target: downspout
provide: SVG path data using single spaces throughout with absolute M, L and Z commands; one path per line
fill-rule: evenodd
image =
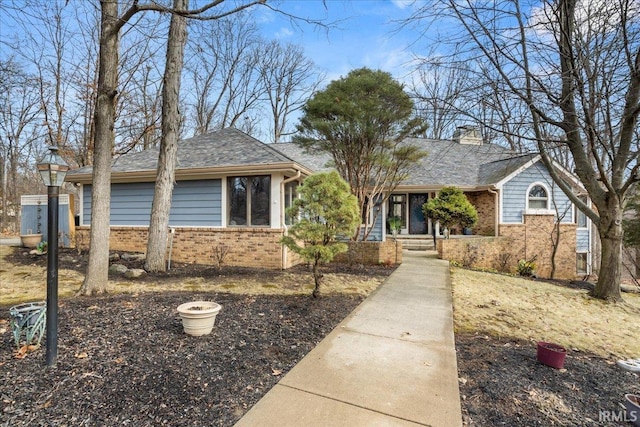
M 495 208 L 494 221 L 494 236 L 497 237 L 499 236 L 499 220 L 500 216 L 499 207 L 499 193 L 495 189 L 489 188 L 488 187 L 488 191 L 490 194 L 494 194 L 494 198 L 495 202 L 494 204 Z
M 280 220 L 281 226 L 284 230 L 284 236 L 288 235 L 287 234 L 288 230 L 285 219 L 285 191 L 285 185 L 288 183 L 299 180 L 301 177 L 301 172 L 302 171 L 298 170 L 295 176 L 281 181 L 280 186 Z M 282 269 L 284 270 L 286 265 L 287 259 L 287 248 L 282 244 Z

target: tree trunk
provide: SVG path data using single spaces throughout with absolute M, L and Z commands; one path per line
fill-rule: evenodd
M 89 258 L 86 277 L 78 294 L 85 295 L 95 295 L 107 292 L 108 279 L 109 238 L 110 230 L 110 191 L 112 148 L 115 142 L 114 127 L 118 69 L 118 51 L 119 35 L 117 27 L 118 11 L 118 3 L 114 0 L 101 0 L 101 24 L 98 84 L 95 117 L 95 139 L 92 193 L 92 213 L 90 235 L 90 245 Z
M 322 275 L 319 270 L 320 259 L 319 256 L 316 256 L 314 261 L 313 268 L 313 273 L 315 286 L 312 294 L 313 298 L 318 298 L 320 295 L 320 287 L 321 283 Z
M 154 272 L 166 271 L 166 260 L 168 229 L 172 193 L 174 182 L 180 122 L 179 99 L 181 80 L 181 73 L 183 65 L 184 47 L 186 40 L 186 18 L 176 14 L 172 14 L 167 44 L 166 63 L 163 86 L 162 121 L 162 134 L 159 152 L 158 168 L 148 236 L 147 255 L 145 270 Z M 186 10 L 188 6 L 188 0 L 174 0 L 174 10 Z
M 636 279 L 640 279 L 640 247 L 637 247 L 635 251 L 635 275 Z
M 602 247 L 601 254 L 601 261 L 598 279 L 595 289 L 591 292 L 591 296 L 601 299 L 618 302 L 622 300 L 620 287 L 621 279 L 623 238 L 622 219 L 622 209 L 618 207 L 618 209 L 612 208 L 605 213 L 601 213 L 601 221 L 598 227 Z

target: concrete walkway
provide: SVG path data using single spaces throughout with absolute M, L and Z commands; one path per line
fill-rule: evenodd
M 452 300 L 448 262 L 436 259 L 434 252 L 416 252 L 404 251 L 402 264 L 377 291 L 372 294 L 304 358 L 237 423 L 237 427 L 275 426 L 279 427 L 392 426 L 461 426 L 462 422 L 452 316 Z

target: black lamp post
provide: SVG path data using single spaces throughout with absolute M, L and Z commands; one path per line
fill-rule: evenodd
M 46 305 L 47 309 L 46 318 L 46 362 L 48 366 L 55 365 L 57 357 L 57 346 L 58 286 L 58 246 L 59 188 L 63 183 L 69 167 L 58 153 L 58 147 L 50 146 L 49 151 L 37 165 L 38 170 L 44 183 L 48 188 L 48 225 L 47 244 L 48 248 L 47 259 L 47 290 Z

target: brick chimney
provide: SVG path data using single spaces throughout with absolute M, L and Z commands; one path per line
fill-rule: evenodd
M 460 144 L 475 145 L 482 145 L 483 141 L 482 136 L 478 128 L 470 125 L 463 125 L 465 126 L 460 126 L 454 131 L 453 138 L 454 141 Z

